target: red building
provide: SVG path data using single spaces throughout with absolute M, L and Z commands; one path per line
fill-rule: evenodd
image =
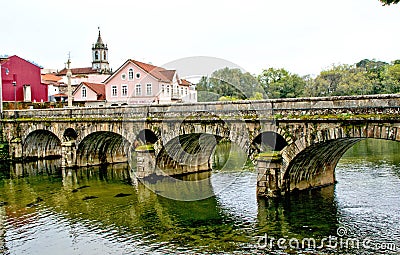
M 1 76 L 0 76 L 2 83 L 2 97 L 3 101 L 13 101 L 38 102 L 43 102 L 48 101 L 48 88 L 46 84 L 42 84 L 41 79 L 41 69 L 40 67 L 21 58 L 15 55 L 5 58 L 0 58 Z

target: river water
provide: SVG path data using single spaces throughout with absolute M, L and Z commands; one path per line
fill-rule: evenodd
M 202 185 L 199 192 L 214 194 L 197 201 L 180 201 L 169 198 L 160 191 L 142 184 L 132 185 L 129 178 L 128 166 L 124 164 L 83 168 L 75 170 L 61 170 L 58 161 L 43 161 L 13 166 L 3 165 L 0 174 L 0 254 L 86 254 L 293 254 L 400 254 L 400 143 L 365 139 L 351 148 L 338 164 L 336 171 L 337 185 L 301 193 L 276 201 L 256 197 L 256 174 L 251 166 L 239 167 L 222 167 L 215 166 L 207 185 Z M 201 175 L 195 175 L 187 179 L 199 179 Z

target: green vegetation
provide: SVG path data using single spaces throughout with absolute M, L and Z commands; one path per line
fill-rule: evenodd
M 305 79 L 301 78 L 298 74 L 292 74 L 283 68 L 279 69 L 270 68 L 263 71 L 258 77 L 259 82 L 262 87 L 267 94 L 269 98 L 290 98 L 302 96 L 306 84 Z
M 352 65 L 344 64 L 338 65 L 334 65 L 322 71 L 315 77 L 308 75 L 301 77 L 300 75 L 291 73 L 283 68 L 278 69 L 272 68 L 265 69 L 258 76 L 245 73 L 238 69 L 232 69 L 226 68 L 216 71 L 209 77 L 202 77 L 197 86 L 199 102 L 216 101 L 259 100 L 266 98 L 284 98 L 307 97 L 338 96 L 364 95 L 371 94 L 391 94 L 400 92 L 400 60 L 396 60 L 390 63 L 374 60 L 365 59 Z
M 380 0 L 380 2 L 384 3 L 384 5 L 396 4 L 400 2 L 400 0 Z
M 249 73 L 248 72 L 244 73 L 239 69 L 229 69 L 227 67 L 216 71 L 209 77 L 202 77 L 197 85 L 197 90 L 200 91 L 198 95 L 198 101 L 201 102 L 224 100 L 243 100 L 251 98 L 258 98 L 262 99 L 265 93 L 259 85 L 257 78 Z

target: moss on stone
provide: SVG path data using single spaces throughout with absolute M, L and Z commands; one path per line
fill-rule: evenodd
M 18 137 L 14 138 L 9 142 L 14 143 L 18 143 L 22 142 L 22 139 Z
M 140 152 L 149 151 L 153 151 L 155 150 L 153 145 L 152 144 L 149 144 L 145 145 L 141 145 L 135 148 L 135 151 Z
M 269 151 L 267 152 L 262 152 L 257 155 L 256 159 L 272 161 L 280 161 L 282 158 L 282 156 L 279 151 Z

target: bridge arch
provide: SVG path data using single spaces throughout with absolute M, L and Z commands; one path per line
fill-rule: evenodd
M 168 121 L 157 123 L 151 123 L 152 129 L 159 130 L 159 134 L 156 135 L 161 138 L 154 145 L 157 154 L 160 153 L 163 147 L 174 139 L 179 136 L 186 137 L 191 134 L 207 134 L 216 137 L 227 139 L 243 148 L 247 152 L 250 150 L 252 129 L 245 120 L 235 119 L 235 121 L 225 120 L 226 116 L 218 116 L 212 112 L 204 111 L 198 111 L 200 112 L 195 112 L 179 121 Z
M 254 138 L 252 142 L 252 146 L 254 146 L 258 152 L 265 151 L 265 150 L 280 151 L 284 149 L 288 144 L 288 143 L 284 137 L 278 133 L 273 131 L 266 131 L 259 134 Z
M 345 152 L 355 144 L 365 138 L 340 138 L 340 139 L 324 141 L 307 147 L 299 153 L 289 163 L 283 177 L 283 189 L 289 191 L 296 189 L 301 190 L 335 183 L 335 169 L 337 164 Z
M 142 144 L 155 144 L 159 139 L 159 138 L 156 133 L 149 129 L 142 129 L 136 136 L 136 141 Z
M 52 132 L 44 129 L 40 129 L 30 132 L 26 137 L 23 143 L 23 157 L 26 159 L 40 159 L 52 157 L 61 157 L 61 140 Z
M 81 166 L 88 165 L 97 165 L 101 164 L 110 163 L 126 162 L 128 159 L 129 152 L 131 144 L 128 140 L 121 135 L 113 132 L 105 131 L 98 131 L 88 135 L 78 144 L 77 155 L 77 165 Z
M 180 135 L 172 139 L 166 144 L 162 148 L 156 159 L 157 166 L 169 175 L 176 175 L 186 173 L 189 169 L 192 171 L 206 171 L 211 169 L 211 156 L 217 144 L 224 139 L 222 136 L 218 136 L 206 133 L 194 133 L 190 134 Z
M 78 137 L 78 135 L 76 131 L 74 131 L 76 130 L 72 128 L 68 128 L 64 131 L 63 136 L 63 140 L 65 141 L 69 141 L 76 140 Z
M 281 190 L 287 192 L 294 190 L 302 190 L 335 183 L 335 169 L 337 164 L 345 152 L 355 144 L 364 139 L 370 138 L 394 141 L 399 141 L 400 137 L 396 135 L 395 128 L 389 125 L 385 126 L 381 124 L 370 124 L 366 123 L 362 125 L 344 125 L 338 126 L 337 124 L 315 129 L 299 138 L 287 146 L 281 151 L 282 159 L 281 175 L 282 181 L 281 186 Z

